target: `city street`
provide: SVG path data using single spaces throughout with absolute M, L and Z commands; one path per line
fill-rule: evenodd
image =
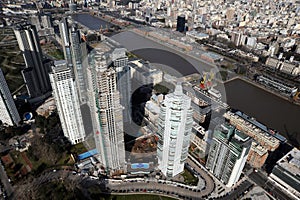
M 106 179 L 95 179 L 88 176 L 74 175 L 71 171 L 65 170 L 57 170 L 50 171 L 41 175 L 30 183 L 28 182 L 15 188 L 18 191 L 14 194 L 13 198 L 19 199 L 27 193 L 27 192 L 34 191 L 40 186 L 49 182 L 56 181 L 63 181 L 70 180 L 74 182 L 78 183 L 87 187 L 95 185 L 102 191 L 107 194 L 139 193 L 156 193 L 162 195 L 183 199 L 205 199 L 212 191 L 214 186 L 211 178 L 202 170 L 189 161 L 190 165 L 206 180 L 206 186 L 203 191 L 198 189 L 194 186 L 185 186 L 179 183 L 162 180 L 154 180 L 156 179 L 150 181 L 145 179 L 127 179 L 123 181 L 122 180 Z
M 202 191 L 203 195 L 204 196 L 208 196 L 214 189 L 214 183 L 212 178 L 203 170 L 195 163 L 189 158 L 188 157 L 187 162 L 195 171 L 199 173 L 201 177 L 205 180 L 205 185 L 206 183 L 204 190 Z
M 239 197 L 243 195 L 245 191 L 252 187 L 253 185 L 250 181 L 246 180 L 243 182 L 237 187 L 232 191 L 227 194 L 229 195 L 223 196 L 217 199 L 228 200 L 237 199 Z
M 162 194 L 166 194 L 166 195 L 178 197 L 182 199 L 200 199 L 206 194 L 201 191 L 199 191 L 195 189 L 194 190 L 181 187 L 179 187 L 176 185 L 170 185 L 162 183 L 154 182 L 148 182 L 150 183 L 144 182 L 125 182 L 127 183 L 122 182 L 118 184 L 108 184 L 108 186 L 111 190 L 112 193 L 116 193 L 141 192 L 146 192 Z

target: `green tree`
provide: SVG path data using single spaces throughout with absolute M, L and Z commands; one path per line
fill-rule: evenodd
M 154 89 L 156 93 L 161 94 L 165 94 L 163 95 L 168 94 L 169 90 L 169 88 L 165 87 L 166 86 L 159 84 L 155 84 L 153 89 Z
M 228 72 L 226 71 L 220 71 L 220 74 L 223 81 L 226 81 L 228 76 Z
M 45 127 L 46 122 L 46 118 L 44 116 L 38 115 L 35 117 L 35 122 L 36 126 L 42 129 L 46 128 Z

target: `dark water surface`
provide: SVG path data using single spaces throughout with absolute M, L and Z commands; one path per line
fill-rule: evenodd
M 300 106 L 294 104 L 262 89 L 240 79 L 237 79 L 232 81 L 225 84 L 226 93 L 227 99 L 228 104 L 233 108 L 241 110 L 249 115 L 255 117 L 259 121 L 263 123 L 269 127 L 273 128 L 277 130 L 291 142 L 299 147 L 300 141 Z
M 84 25 L 90 29 L 93 30 L 99 30 L 101 27 L 101 25 L 103 29 L 112 27 L 111 26 L 111 24 L 105 21 L 93 16 L 88 14 L 83 13 L 81 14 L 76 14 L 72 15 L 72 18 L 76 21 Z

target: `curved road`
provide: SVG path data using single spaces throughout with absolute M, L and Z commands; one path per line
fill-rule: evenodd
M 208 173 L 203 170 L 193 161 L 191 161 L 193 160 L 189 158 L 188 157 L 187 162 L 190 166 L 194 168 L 195 171 L 199 173 L 201 177 L 205 180 L 205 188 L 206 189 L 202 190 L 203 196 L 207 196 L 213 192 L 215 186 L 214 183 L 213 179 L 208 175 Z
M 62 180 L 71 180 L 86 186 L 91 185 L 97 185 L 103 189 L 104 193 L 122 194 L 123 193 L 146 193 L 144 192 L 150 193 L 184 199 L 202 199 L 207 197 L 214 189 L 214 183 L 210 176 L 204 171 L 195 163 L 190 159 L 188 159 L 187 162 L 205 181 L 206 184 L 203 190 L 198 189 L 194 186 L 189 186 L 174 182 L 162 180 L 154 180 L 150 181 L 144 180 L 127 179 L 126 181 L 119 181 L 112 179 L 93 179 L 87 176 L 83 177 L 78 175 L 73 175 L 72 172 L 64 170 L 53 171 L 43 174 L 29 183 L 26 183 L 22 185 L 18 185 L 18 188 L 15 188 L 18 192 L 13 195 L 14 198 L 22 198 L 20 197 L 25 196 L 28 192 L 36 190 L 40 185 L 53 181 Z

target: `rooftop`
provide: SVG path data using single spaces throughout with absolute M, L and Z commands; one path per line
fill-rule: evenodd
M 277 162 L 277 165 L 281 166 L 283 168 L 296 176 L 299 176 L 300 178 L 300 150 L 299 150 L 296 148 L 294 148 L 287 154 Z
M 262 146 L 257 143 L 258 142 L 252 141 L 251 150 L 255 152 L 261 156 L 262 156 L 268 152 L 267 149 L 266 149 Z

